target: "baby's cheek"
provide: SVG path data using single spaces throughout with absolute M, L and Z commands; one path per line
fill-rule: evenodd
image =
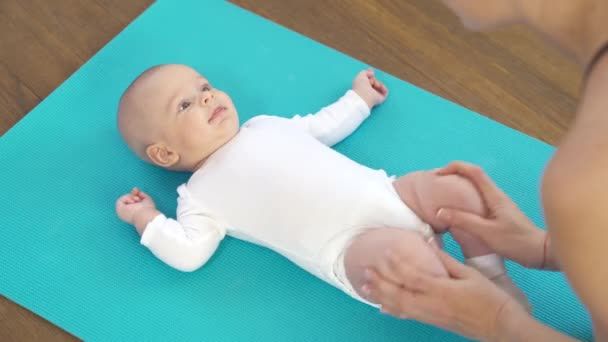
M 205 125 L 200 117 L 193 115 L 182 121 L 180 130 L 179 135 L 181 142 L 186 148 L 194 148 L 203 144 L 205 138 L 208 134 L 205 134 Z
M 232 109 L 236 111 L 236 108 L 232 100 L 228 94 L 222 92 L 219 96 L 220 96 L 220 101 L 225 105 L 232 108 Z
M 205 145 L 206 143 L 205 134 L 199 130 L 198 131 L 195 127 L 191 127 L 190 131 L 184 137 L 184 142 L 187 148 L 192 149 L 196 149 L 201 147 Z

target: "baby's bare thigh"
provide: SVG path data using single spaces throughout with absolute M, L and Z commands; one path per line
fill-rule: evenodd
M 386 251 L 400 249 L 400 255 L 405 255 L 405 260 L 419 269 L 441 276 L 447 276 L 447 272 L 430 244 L 424 240 L 421 234 L 417 232 L 396 228 L 376 228 L 368 230 L 361 234 L 355 237 L 345 252 L 344 261 L 345 273 L 350 283 L 358 294 L 365 299 L 371 301 L 362 293 L 361 288 L 365 282 L 365 278 L 364 273 L 366 268 L 375 267 L 386 258 Z
M 436 229 L 446 228 L 437 220 L 436 215 L 437 211 L 441 208 L 450 208 L 463 210 L 485 216 L 486 210 L 483 200 L 474 185 L 466 179 L 457 175 L 450 175 L 440 176 L 431 171 L 418 171 L 407 174 L 397 179 L 393 184 L 397 192 L 406 205 L 412 209 L 422 220 L 428 223 Z

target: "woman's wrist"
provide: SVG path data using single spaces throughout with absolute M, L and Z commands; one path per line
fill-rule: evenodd
M 552 246 L 550 234 L 547 232 L 545 232 L 544 244 L 543 249 L 543 261 L 541 269 L 548 270 L 553 270 L 555 271 L 560 269 L 559 263 L 558 263 Z
M 607 58 L 608 54 L 608 37 L 606 40 L 601 46 L 597 48 L 595 52 L 590 58 L 586 65 L 584 73 L 584 80 L 586 81 L 594 70 L 596 66 L 603 58 Z
M 553 42 L 567 55 L 583 67 L 587 66 L 596 52 L 608 39 L 608 11 L 608 3 L 600 0 L 576 1 L 560 0 L 558 1 L 543 1 L 539 7 L 538 2 L 529 2 L 524 6 L 525 12 L 523 16 L 527 24 Z
M 491 338 L 486 341 L 497 342 L 541 341 L 562 342 L 574 342 L 578 340 L 563 334 L 547 326 L 536 320 L 521 307 L 518 303 L 513 300 L 508 302 L 503 308 L 499 314 L 495 333 Z
M 517 262 L 526 268 L 535 269 L 543 269 L 547 262 L 544 249 L 547 233 L 546 231 L 538 227 L 530 221 L 528 221 L 528 226 L 519 228 L 526 232 L 521 236 L 519 242 L 521 248 L 516 251 L 518 258 L 512 258 L 512 260 Z
M 500 310 L 497 316 L 497 321 L 496 328 L 492 336 L 488 340 L 488 342 L 502 342 L 519 341 L 519 330 L 531 324 L 534 319 L 525 311 L 521 305 L 514 300 L 509 300 Z

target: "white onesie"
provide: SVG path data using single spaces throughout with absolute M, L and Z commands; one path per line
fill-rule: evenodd
M 178 188 L 177 221 L 159 215 L 147 226 L 141 240 L 159 259 L 178 270 L 193 271 L 205 264 L 226 234 L 267 247 L 281 254 L 306 270 L 360 300 L 344 275 L 342 254 L 351 239 L 365 229 L 381 227 L 397 227 L 416 230 L 426 235 L 432 234 L 431 228 L 417 217 L 402 201 L 393 187 L 393 179 L 382 170 L 370 169 L 329 148 L 351 134 L 370 113 L 369 107 L 354 91 L 349 90 L 340 100 L 316 113 L 289 119 L 270 116 L 257 116 L 246 122 L 235 137 L 211 156 L 191 177 L 187 183 Z

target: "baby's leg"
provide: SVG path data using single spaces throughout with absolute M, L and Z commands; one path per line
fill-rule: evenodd
M 394 186 L 403 201 L 424 221 L 431 225 L 436 232 L 445 232 L 448 228 L 437 219 L 436 214 L 440 208 L 445 207 L 462 210 L 486 216 L 486 208 L 482 198 L 472 183 L 462 177 L 455 175 L 439 176 L 430 171 L 419 171 L 402 176 L 394 182 Z M 493 253 L 481 240 L 461 230 L 451 229 L 452 237 L 458 242 L 466 258 L 470 258 Z
M 437 219 L 436 214 L 439 209 L 445 207 L 463 210 L 483 216 L 487 214 L 487 209 L 479 193 L 473 184 L 466 179 L 457 175 L 440 176 L 431 171 L 421 171 L 405 175 L 394 182 L 395 188 L 404 202 L 424 221 L 430 224 L 435 231 L 443 232 L 448 228 Z M 503 260 L 492 255 L 494 252 L 478 238 L 464 231 L 456 229 L 450 229 L 453 239 L 459 244 L 466 259 L 466 263 L 476 268 L 529 309 L 529 304 L 524 294 L 512 281 L 506 273 Z M 488 269 L 487 263 L 493 264 Z
M 371 302 L 371 299 L 367 298 L 361 289 L 365 282 L 364 272 L 366 268 L 378 266 L 386 255 L 387 250 L 402 250 L 406 260 L 412 265 L 420 269 L 439 276 L 447 276 L 447 272 L 431 246 L 425 241 L 420 233 L 396 228 L 377 228 L 368 230 L 354 238 L 346 250 L 344 256 L 344 268 L 346 276 L 354 290 L 363 298 Z

